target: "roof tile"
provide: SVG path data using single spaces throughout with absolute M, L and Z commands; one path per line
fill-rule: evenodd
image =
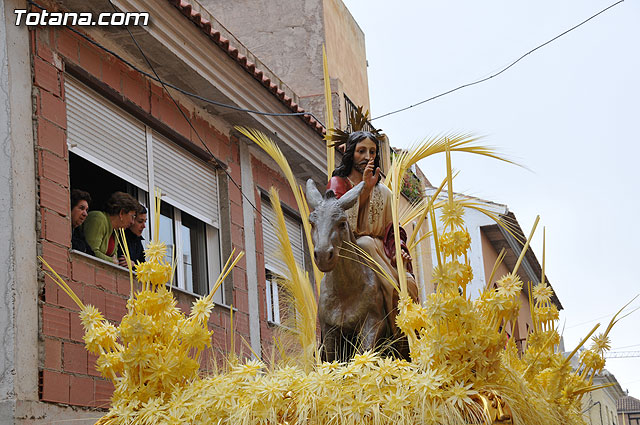
M 230 43 L 228 39 L 224 37 L 220 36 L 218 42 L 219 46 L 226 50 L 229 55 L 230 52 Z
M 625 396 L 617 400 L 617 408 L 618 412 L 640 412 L 640 400 L 630 396 Z

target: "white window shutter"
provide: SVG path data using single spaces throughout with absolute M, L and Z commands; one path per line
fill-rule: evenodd
M 263 234 L 263 240 L 265 263 L 266 268 L 277 274 L 284 275 L 287 268 L 285 263 L 281 260 L 277 254 L 280 246 L 274 225 L 277 223 L 275 212 L 268 201 L 262 201 L 262 212 L 263 218 L 262 222 Z M 297 220 L 286 214 L 285 215 L 285 223 L 296 263 L 304 268 L 304 253 L 303 232 L 302 225 Z
M 66 106 L 67 114 L 67 140 L 70 151 L 148 192 L 148 177 L 145 126 L 112 103 L 73 78 L 66 76 L 65 81 Z
M 153 132 L 153 161 L 155 185 L 161 189 L 163 200 L 209 225 L 219 228 L 219 207 L 217 174 L 213 169 L 163 137 Z

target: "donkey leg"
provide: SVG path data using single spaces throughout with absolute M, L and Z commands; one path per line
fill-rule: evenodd
M 377 318 L 372 316 L 368 316 L 363 324 L 360 335 L 360 344 L 363 351 L 369 350 L 374 351 L 385 336 L 386 330 L 386 321 L 382 318 Z
M 323 360 L 328 362 L 332 362 L 338 360 L 339 350 L 340 337 L 340 333 L 339 329 L 332 327 L 323 329 L 322 332 Z

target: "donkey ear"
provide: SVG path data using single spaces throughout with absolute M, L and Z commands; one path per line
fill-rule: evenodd
M 323 198 L 321 194 L 318 190 L 313 180 L 308 178 L 306 185 L 306 194 L 309 205 L 311 209 L 315 209 L 323 200 Z
M 361 192 L 364 186 L 364 182 L 360 182 L 360 183 L 351 189 L 342 196 L 338 201 L 339 205 L 345 210 L 350 209 L 355 204 L 358 199 Z

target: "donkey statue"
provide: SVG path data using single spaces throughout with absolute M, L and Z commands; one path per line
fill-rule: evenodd
M 347 361 L 358 350 L 373 350 L 380 347 L 390 336 L 386 318 L 382 288 L 372 269 L 365 265 L 366 261 L 363 257 L 353 252 L 354 248 L 347 246 L 349 242 L 355 244 L 356 240 L 348 223 L 346 211 L 356 204 L 364 183 L 362 182 L 337 199 L 332 191 L 327 191 L 323 197 L 313 182 L 310 178 L 307 182 L 307 199 L 313 211 L 309 217 L 312 228 L 312 238 L 314 245 L 314 260 L 319 270 L 325 273 L 321 286 L 318 303 L 318 315 L 323 346 L 323 361 Z

